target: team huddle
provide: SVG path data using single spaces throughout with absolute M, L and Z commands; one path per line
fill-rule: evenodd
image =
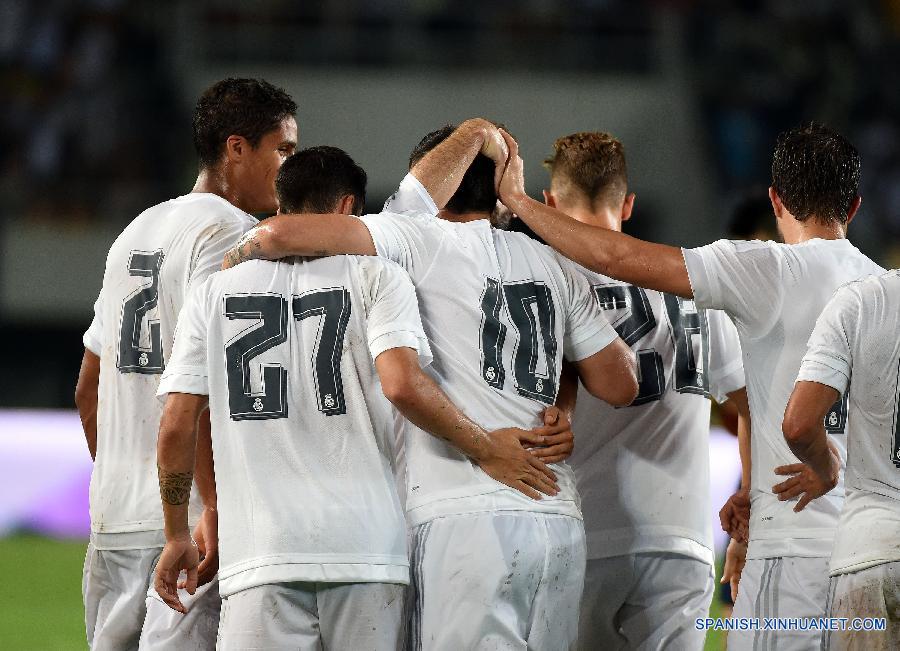
M 724 576 L 736 592 L 734 618 L 885 618 L 883 631 L 766 630 L 738 626 L 729 632 L 728 649 L 896 648 L 900 643 L 900 397 L 900 277 L 869 260 L 846 240 L 846 226 L 858 210 L 859 155 L 844 137 L 816 123 L 784 132 L 776 143 L 769 194 L 782 243 L 725 241 L 687 250 L 643 241 L 620 233 L 633 208 L 622 144 L 608 133 L 582 132 L 559 138 L 545 163 L 551 178 L 542 203 L 527 196 L 517 142 L 505 129 L 478 117 L 426 134 L 410 154 L 408 172 L 379 214 L 364 214 L 367 174 L 343 150 L 326 146 L 297 150 L 296 104 L 284 91 L 258 79 L 225 79 L 204 91 L 192 120 L 200 171 L 192 192 L 143 211 L 111 245 L 75 395 L 94 465 L 90 493 L 92 532 L 82 580 L 87 637 L 91 649 L 540 649 L 701 649 L 715 582 L 709 495 L 710 398 L 736 405 L 743 474 L 740 488 L 721 510 L 722 525 L 731 535 Z M 506 230 L 516 217 L 537 237 Z

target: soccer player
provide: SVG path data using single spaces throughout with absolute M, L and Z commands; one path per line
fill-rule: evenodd
M 778 138 L 773 159 L 770 198 L 784 244 L 769 242 L 720 241 L 691 250 L 642 241 L 624 234 L 579 222 L 525 195 L 521 159 L 514 155 L 517 145 L 507 134 L 511 158 L 500 187 L 502 201 L 552 246 L 592 270 L 635 285 L 693 299 L 698 308 L 723 309 L 735 322 L 742 347 L 752 421 L 751 515 L 749 548 L 734 613 L 735 617 L 821 617 L 829 583 L 827 566 L 842 500 L 842 486 L 811 502 L 806 491 L 816 491 L 822 481 L 792 455 L 781 433 L 781 422 L 806 343 L 820 312 L 835 289 L 846 282 L 884 271 L 846 240 L 846 228 L 861 203 L 858 194 L 860 163 L 857 151 L 843 136 L 821 125 L 813 124 L 784 132 Z M 730 632 L 729 649 L 748 649 L 755 645 L 777 643 L 779 649 L 817 649 L 820 638 L 807 631 L 745 631 Z M 839 403 L 825 421 L 842 456 L 844 413 Z
M 160 385 L 160 393 L 169 393 L 159 437 L 160 488 L 166 517 L 167 543 L 159 562 L 156 583 L 161 595 L 176 608 L 183 608 L 174 587 L 179 568 L 186 567 L 191 590 L 199 557 L 190 540 L 187 513 L 191 470 L 194 466 L 195 422 L 209 395 L 220 519 L 222 613 L 219 649 L 275 648 L 400 649 L 408 568 L 405 523 L 391 467 L 393 422 L 387 397 L 406 417 L 487 468 L 539 474 L 541 464 L 519 442 L 528 433 L 508 430 L 487 433 L 460 412 L 419 366 L 432 357 L 419 317 L 415 292 L 407 274 L 391 261 L 368 257 L 339 256 L 309 260 L 258 261 L 214 275 L 191 296 L 180 319 L 173 356 Z M 346 154 L 332 147 L 301 151 L 285 163 L 276 182 L 283 207 L 313 207 L 335 212 L 364 204 L 364 175 Z M 537 485 L 551 495 L 555 491 L 550 470 Z
M 83 586 L 87 639 L 92 649 L 136 649 L 144 621 L 151 571 L 165 541 L 154 458 L 162 406 L 154 396 L 171 351 L 176 320 L 187 292 L 220 267 L 222 256 L 255 221 L 248 213 L 276 211 L 274 179 L 281 162 L 294 151 L 297 139 L 294 101 L 282 90 L 258 79 L 223 79 L 200 96 L 193 117 L 194 142 L 201 166 L 192 192 L 148 209 L 131 222 L 111 246 L 93 321 L 84 336 L 85 352 L 75 396 L 94 463 L 90 492 L 92 534 L 85 561 Z M 210 600 L 201 599 L 178 627 L 193 631 L 179 638 L 180 649 L 209 648 L 214 644 L 219 602 L 214 583 L 209 583 Z M 203 490 L 206 510 L 201 517 L 199 499 L 190 521 L 199 524 L 198 535 L 208 549 L 203 569 L 205 581 L 215 574 L 215 531 L 205 529 L 215 507 L 214 488 L 206 471 L 198 473 L 198 488 Z M 153 636 L 140 642 L 145 649 L 158 643 Z M 208 425 L 200 441 L 208 446 Z
M 570 460 L 582 499 L 587 545 L 587 567 L 578 638 L 578 648 L 702 648 L 705 632 L 694 627 L 695 619 L 707 616 L 714 587 L 714 558 L 710 517 L 708 440 L 710 416 L 710 391 L 721 402 L 731 395 L 746 408 L 740 346 L 734 326 L 721 311 L 696 309 L 690 300 L 631 285 L 582 268 L 599 305 L 624 341 L 638 352 L 640 391 L 630 406 L 617 409 L 582 392 L 577 401 L 573 423 L 577 444 Z M 545 202 L 580 222 L 617 231 L 631 216 L 635 195 L 628 191 L 626 161 L 622 143 L 607 133 L 583 132 L 556 139 L 553 155 L 545 162 L 551 176 L 550 191 L 544 191 Z
M 498 130 L 489 121 L 475 119 L 428 134 L 411 155 L 411 170 L 383 213 L 356 219 L 331 216 L 323 229 L 312 216 L 280 216 L 247 235 L 229 257 L 232 262 L 251 257 L 278 258 L 288 254 L 376 253 L 401 264 L 410 274 L 419 296 L 424 327 L 434 354 L 432 371 L 447 394 L 481 425 L 489 429 L 500 423 L 529 427 L 539 423 L 542 410 L 556 400 L 563 355 L 574 363 L 584 384 L 596 396 L 618 405 L 629 404 L 637 392 L 633 355 L 601 314 L 582 275 L 568 261 L 523 235 L 493 229 L 488 221 L 497 199 L 495 184 L 508 156 Z M 459 452 L 419 430 L 409 427 L 405 433 L 406 463 L 406 512 L 413 539 L 411 568 L 415 593 L 412 605 L 411 647 L 437 650 L 487 647 L 561 649 L 574 645 L 584 569 L 584 534 L 574 476 L 567 464 L 553 464 L 560 490 L 556 495 L 531 500 L 486 475 Z
M 825 634 L 825 649 L 900 649 L 900 625 L 895 614 L 900 598 L 900 392 L 900 271 L 896 270 L 849 284 L 837 290 L 820 315 L 810 339 L 784 418 L 783 433 L 792 451 L 816 472 L 825 488 L 836 485 L 840 472 L 830 451 L 823 420 L 838 396 L 848 394 L 846 497 L 838 525 L 830 563 L 831 585 L 826 608 L 829 618 L 879 617 L 886 619 L 886 630 L 875 632 L 830 631 Z

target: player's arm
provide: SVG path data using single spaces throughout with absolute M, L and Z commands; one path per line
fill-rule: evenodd
M 342 254 L 377 255 L 371 235 L 363 222 L 351 216 L 333 215 L 281 215 L 270 218 L 246 233 L 236 245 L 226 253 L 223 267 L 227 268 L 251 259 L 277 259 L 289 256 L 321 256 Z M 485 119 L 471 119 L 459 126 L 453 134 L 423 157 L 410 171 L 428 192 L 438 207 L 443 207 L 458 188 L 465 172 L 478 153 L 483 153 L 494 161 L 500 178 L 507 156 L 506 145 L 498 129 Z
M 616 337 L 613 341 L 595 354 L 574 363 L 582 384 L 594 396 L 614 406 L 628 406 L 635 398 L 639 391 L 635 356 L 630 347 L 620 338 Z
M 161 422 L 157 447 L 157 458 L 160 493 L 163 509 L 166 543 L 157 565 L 155 576 L 155 587 L 160 596 L 170 607 L 182 613 L 187 612 L 177 595 L 177 580 L 180 570 L 187 570 L 187 580 L 184 586 L 190 594 L 195 594 L 198 578 L 199 551 L 191 537 L 188 521 L 188 508 L 191 489 L 193 483 L 197 440 L 198 421 L 208 401 L 208 396 L 174 392 L 168 394 Z
M 570 457 L 574 449 L 574 435 L 571 424 L 573 420 L 577 397 L 578 381 L 578 370 L 570 363 L 563 359 L 556 401 L 554 405 L 545 409 L 542 415 L 544 422 L 544 426 L 533 430 L 536 434 L 543 435 L 545 441 L 543 445 L 531 448 L 532 453 L 546 463 L 558 463 Z
M 194 530 L 193 537 L 202 556 L 198 569 L 198 586 L 204 585 L 213 579 L 218 569 L 218 527 L 217 496 L 211 434 L 210 412 L 208 408 L 203 410 L 198 423 L 194 476 L 194 480 L 203 503 L 204 509 Z
M 554 472 L 527 451 L 521 444 L 541 445 L 543 437 L 521 429 L 509 428 L 487 432 L 462 413 L 430 377 L 420 369 L 417 352 L 411 348 L 398 347 L 386 350 L 377 356 L 375 364 L 385 396 L 405 417 L 418 427 L 451 444 L 476 462 L 489 476 L 535 499 L 540 499 L 540 493 L 556 495 L 559 490 Z
M 571 259 L 592 270 L 638 286 L 692 298 L 693 294 L 681 248 L 648 242 L 620 233 L 578 222 L 558 210 L 530 198 L 525 192 L 523 167 L 516 142 L 501 130 L 509 148 L 509 161 L 500 184 L 500 196 L 504 204 L 550 245 Z
M 722 529 L 738 542 L 746 543 L 748 539 L 750 510 L 750 494 L 751 446 L 750 434 L 751 420 L 748 400 L 745 387 L 727 394 L 730 402 L 735 406 L 738 415 L 737 434 L 741 467 L 741 479 L 740 488 L 730 496 L 719 512 L 720 522 Z
M 784 500 L 802 495 L 794 510 L 802 510 L 809 501 L 826 493 L 837 485 L 841 466 L 840 458 L 829 443 L 824 426 L 824 417 L 840 396 L 839 392 L 831 386 L 811 381 L 797 381 L 785 411 L 782 428 L 785 439 L 791 450 L 813 473 L 803 472 L 802 464 L 793 464 L 776 468 L 776 474 L 794 474 L 791 478 L 772 489 Z
M 98 396 L 100 365 L 100 358 L 88 349 L 85 349 L 75 391 L 75 402 L 81 421 L 87 444 L 92 460 L 96 458 L 97 432 L 97 418 Z

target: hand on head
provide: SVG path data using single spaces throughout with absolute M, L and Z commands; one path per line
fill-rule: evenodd
M 515 201 L 525 196 L 524 179 L 524 163 L 519 155 L 517 142 L 505 131 L 500 128 L 499 132 L 507 145 L 509 153 L 507 164 L 498 187 L 498 193 L 501 201 L 512 210 L 515 210 L 514 205 Z

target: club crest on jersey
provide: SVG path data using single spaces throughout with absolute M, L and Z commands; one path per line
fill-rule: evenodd
M 490 382 L 493 382 L 496 378 L 496 373 L 495 368 L 491 366 L 486 369 L 485 374 L 485 379 Z
M 326 394 L 323 401 L 326 408 L 330 408 L 334 407 L 335 403 L 334 399 L 332 395 L 333 394 Z
M 829 415 L 829 419 L 828 421 L 829 425 L 833 427 L 837 425 L 838 425 L 839 419 L 838 421 L 838 416 L 836 412 L 832 411 Z
M 262 411 L 264 407 L 263 402 L 261 398 L 256 398 L 253 403 L 252 406 L 253 410 L 257 412 L 261 412 Z
M 141 367 L 145 367 L 149 363 L 149 359 L 147 354 L 146 352 L 142 352 L 139 357 L 138 362 Z
M 538 393 L 542 393 L 544 388 L 542 380 L 540 378 L 536 380 L 535 388 Z

